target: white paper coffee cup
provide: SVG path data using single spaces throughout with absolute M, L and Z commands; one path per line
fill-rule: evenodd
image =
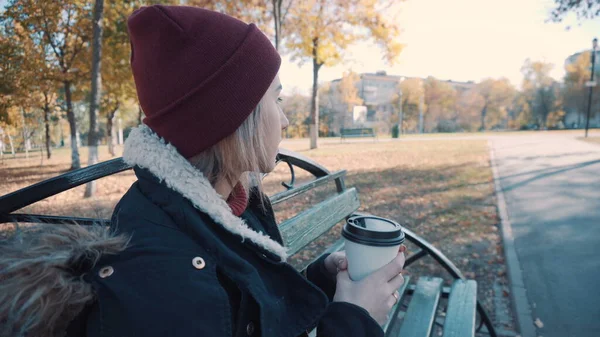
M 348 270 L 350 278 L 354 281 L 358 281 L 384 266 L 390 262 L 397 256 L 400 245 L 405 241 L 405 235 L 400 225 L 392 220 L 374 216 L 355 216 L 348 219 L 342 231 L 342 235 L 345 240 L 345 245 L 346 257 L 348 261 Z

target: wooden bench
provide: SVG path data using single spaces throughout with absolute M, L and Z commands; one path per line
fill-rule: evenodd
M 496 333 L 486 312 L 477 301 L 477 285 L 475 281 L 466 279 L 453 263 L 437 249 L 405 227 L 406 240 L 416 246 L 418 250 L 407 257 L 405 268 L 409 268 L 414 262 L 429 255 L 455 279 L 450 287 L 444 287 L 442 279 L 421 275 L 415 282 L 415 277 L 406 277 L 406 281 L 399 291 L 401 297 L 393 309 L 389 319 L 383 327 L 387 336 L 418 337 L 429 337 L 434 329 L 443 330 L 443 336 L 471 337 L 485 325 L 488 334 L 495 337 Z M 304 156 L 282 149 L 277 160 L 282 164 L 286 164 L 290 171 L 291 181 L 282 183 L 286 190 L 269 197 L 274 205 L 302 196 L 307 192 L 331 182 L 335 183 L 335 193 L 317 204 L 301 211 L 280 224 L 281 233 L 291 254 L 299 252 L 334 226 L 356 213 L 360 205 L 357 189 L 345 187 L 345 171 L 332 172 Z M 101 219 L 15 213 L 16 210 L 48 197 L 97 179 L 130 169 L 120 157 L 85 168 L 69 172 L 0 197 L 0 223 L 17 222 L 34 222 L 66 225 L 74 223 L 85 225 L 96 223 L 109 224 L 110 219 Z M 344 241 L 340 239 L 325 251 L 314 257 L 313 261 L 325 254 L 344 249 Z M 296 185 L 296 173 L 298 169 L 306 171 L 313 177 L 310 181 Z M 440 304 L 442 300 L 447 302 L 444 311 Z M 475 324 L 478 315 L 480 324 Z M 301 266 L 300 271 L 304 272 L 305 268 Z
M 371 137 L 376 138 L 376 135 L 373 128 L 342 128 L 340 132 L 341 136 L 341 140 L 345 139 L 346 138 L 352 138 Z

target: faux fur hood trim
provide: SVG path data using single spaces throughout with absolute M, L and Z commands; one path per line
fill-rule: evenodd
M 166 142 L 144 124 L 132 130 L 125 143 L 123 158 L 127 164 L 141 167 L 148 170 L 160 180 L 165 182 L 168 187 L 182 195 L 192 203 L 195 208 L 211 217 L 214 221 L 233 234 L 241 236 L 243 242 L 247 239 L 280 257 L 281 261 L 287 261 L 287 249 L 267 235 L 254 231 L 240 218 L 235 216 L 226 202 L 216 191 L 205 176 L 178 152 L 176 148 Z
M 123 236 L 114 236 L 107 227 L 95 226 L 84 227 L 76 225 L 40 225 L 25 229 L 17 227 L 17 231 L 6 240 L 0 242 L 0 337 L 46 336 L 51 337 L 64 336 L 68 326 L 95 297 L 91 284 L 83 279 L 85 274 L 90 272 L 103 255 L 116 254 L 126 249 L 128 239 Z

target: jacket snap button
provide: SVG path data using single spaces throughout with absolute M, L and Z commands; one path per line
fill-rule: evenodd
M 254 332 L 255 326 L 254 328 L 254 324 L 255 323 L 252 322 L 248 323 L 246 331 L 248 336 L 251 336 Z
M 192 262 L 193 266 L 197 269 L 199 269 L 199 270 L 204 268 L 206 264 L 203 258 L 199 257 L 195 257 Z
M 106 266 L 102 268 L 101 268 L 99 272 L 99 276 L 102 278 L 106 278 L 110 276 L 114 273 L 114 270 L 112 266 Z

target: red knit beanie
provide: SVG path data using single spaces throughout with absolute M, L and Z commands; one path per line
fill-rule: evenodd
M 186 158 L 200 153 L 234 132 L 254 110 L 277 74 L 281 61 L 280 57 L 268 38 L 253 24 L 247 24 L 227 15 L 195 7 L 155 5 L 138 9 L 129 17 L 128 26 L 131 43 L 131 65 L 140 104 L 146 117 L 143 122 L 178 150 Z

